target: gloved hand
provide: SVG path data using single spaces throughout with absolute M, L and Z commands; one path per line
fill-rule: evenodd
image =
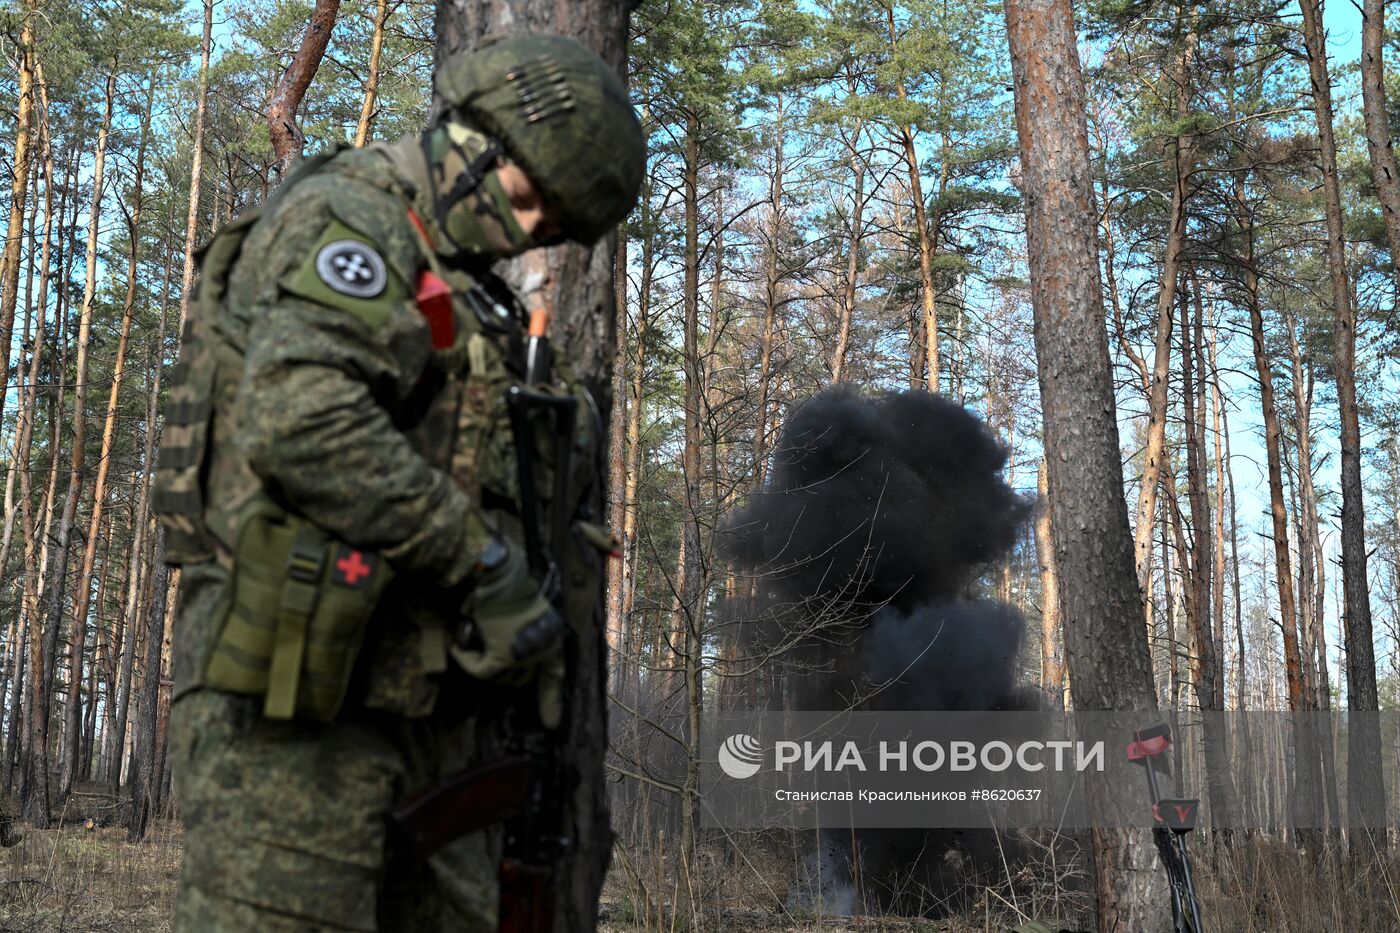
M 449 647 L 449 653 L 466 672 L 479 679 L 510 686 L 523 686 L 534 680 L 537 685 L 540 721 L 548 729 L 558 725 L 562 716 L 563 685 L 566 667 L 563 649 L 568 623 L 545 598 L 537 582 L 531 577 L 522 551 L 503 542 L 506 554 L 478 583 L 464 610 L 470 614 L 463 636 Z

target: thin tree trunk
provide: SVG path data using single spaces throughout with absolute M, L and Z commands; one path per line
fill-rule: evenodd
M 181 282 L 180 321 L 182 339 L 195 277 L 195 258 L 199 211 L 209 76 L 214 0 L 204 0 L 204 14 L 199 77 L 192 148 L 191 174 L 185 236 L 183 276 Z
M 760 343 L 759 369 L 757 375 L 757 397 L 752 469 L 754 487 L 762 489 L 765 481 L 768 452 L 768 416 L 775 327 L 780 301 L 779 291 L 781 286 L 780 259 L 782 237 L 785 233 L 785 213 L 783 201 L 783 185 L 786 169 L 784 145 L 786 140 L 784 99 L 780 96 L 776 102 L 775 135 L 772 151 L 773 164 L 768 193 L 769 227 L 765 233 L 764 260 L 763 322 Z
M 55 543 L 55 553 L 47 584 L 42 676 L 35 678 L 41 692 L 34 709 L 38 731 L 46 738 L 31 744 L 31 763 L 36 779 L 29 785 L 30 797 L 25 803 L 26 819 L 39 828 L 49 823 L 48 765 L 46 744 L 50 672 L 56 660 L 58 639 L 64 613 L 70 538 L 85 482 L 87 367 L 95 295 L 98 238 L 104 182 L 106 151 L 113 110 L 118 67 L 115 59 L 108 74 L 104 98 L 104 114 L 98 135 L 93 174 L 93 196 L 89 219 L 86 252 L 86 274 L 77 343 L 74 403 L 74 436 L 70 456 L 69 480 Z M 68 709 L 75 708 L 82 675 L 82 655 L 81 626 L 74 625 L 76 635 L 69 640 Z M 76 721 L 70 712 L 66 740 L 70 745 L 77 740 Z M 71 769 L 63 768 L 62 777 L 64 794 L 71 779 Z
M 641 649 L 643 641 L 634 619 L 637 580 L 638 526 L 638 496 L 643 458 L 641 428 L 645 403 L 645 349 L 650 327 L 651 295 L 654 265 L 654 234 L 649 224 L 644 201 L 641 228 L 645 233 L 642 243 L 641 274 L 638 291 L 635 354 L 631 360 L 626 427 L 626 478 L 623 495 L 623 544 L 621 613 L 629 638 L 630 646 L 623 675 L 630 689 L 624 696 L 634 705 L 640 703 Z
M 82 725 L 77 767 L 73 779 L 74 784 L 88 780 L 92 773 L 92 757 L 96 733 L 98 697 L 101 689 L 101 675 L 104 669 L 104 643 L 102 619 L 107 587 L 110 579 L 113 526 L 114 522 L 110 518 L 103 523 L 104 532 L 98 532 L 104 543 L 104 553 L 97 579 L 97 595 L 94 616 L 94 658 L 88 665 L 87 688 L 87 703 L 82 708 Z
M 301 156 L 304 137 L 296 122 L 296 114 L 325 54 L 340 7 L 340 0 L 315 0 L 314 8 L 298 49 L 272 96 L 267 115 L 269 134 L 280 178 L 285 178 L 296 160 Z
M 1185 237 L 1190 180 L 1197 142 L 1193 135 L 1181 134 L 1174 139 L 1174 179 L 1158 295 L 1154 356 L 1148 400 L 1148 434 L 1143 459 L 1143 473 L 1137 504 L 1135 538 L 1135 568 L 1140 587 L 1147 589 L 1151 560 L 1152 523 L 1165 451 L 1167 399 L 1171 347 L 1172 318 L 1180 274 L 1180 258 Z M 1191 108 L 1190 82 L 1196 49 L 1193 8 L 1181 14 L 1191 19 L 1172 78 L 1176 85 L 1176 116 L 1179 121 L 1187 119 Z
M 156 86 L 156 75 L 149 75 L 148 91 L 142 118 L 140 139 L 136 153 L 130 212 L 126 214 L 129 241 L 126 288 L 119 336 L 105 416 L 84 554 L 74 594 L 74 616 L 70 646 L 81 646 L 84 641 L 89 607 L 89 588 L 95 560 L 98 535 L 106 504 L 107 484 L 115 438 L 117 414 L 136 299 L 138 258 L 140 249 L 140 223 L 143 205 L 143 186 Z M 77 780 L 78 762 L 69 743 L 69 759 L 63 763 L 66 777 L 61 794 L 66 797 L 72 781 Z M 70 681 L 68 714 L 70 727 L 77 723 L 80 710 L 76 686 Z
M 1234 207 L 1244 249 L 1242 275 L 1247 308 L 1249 312 L 1255 365 L 1260 385 L 1261 408 L 1264 422 L 1276 584 L 1279 598 L 1279 624 L 1282 632 L 1289 708 L 1297 712 L 1306 712 L 1310 705 L 1303 680 L 1294 594 L 1294 584 L 1282 474 L 1282 441 L 1269 356 L 1267 352 L 1255 261 L 1252 208 L 1248 204 L 1243 174 L 1236 181 Z M 1299 740 L 1295 804 L 1302 822 L 1310 822 L 1312 809 L 1316 802 L 1316 769 L 1315 746 L 1306 741 L 1306 729 Z M 1298 723 L 1307 724 L 1306 718 L 1301 718 Z
M 1064 668 L 1059 659 L 1057 645 L 1060 635 L 1061 620 L 1059 582 L 1051 523 L 1051 512 L 1048 500 L 1048 469 L 1043 459 L 1038 470 L 1038 495 L 1040 500 L 1035 523 L 1037 554 L 1040 567 L 1041 641 L 1041 690 L 1051 708 L 1064 708 Z
M 857 297 L 860 271 L 860 251 L 863 238 L 864 212 L 866 201 L 865 180 L 866 164 L 859 152 L 859 139 L 864 127 L 864 120 L 858 120 L 847 144 L 848 164 L 852 174 L 852 207 L 849 224 L 848 252 L 845 265 L 837 334 L 837 341 L 831 365 L 831 384 L 839 384 L 844 380 Z
M 4 249 L 0 256 L 0 423 L 3 423 L 8 380 L 11 341 L 18 298 L 18 287 L 30 169 L 30 144 L 34 88 L 35 64 L 33 22 L 38 13 L 37 0 L 28 0 L 21 24 L 17 51 L 18 66 L 15 137 L 13 156 L 9 215 Z
M 16 422 L 6 474 L 3 501 L 3 527 L 0 531 L 0 576 L 6 572 L 12 543 L 17 510 L 14 495 L 20 472 L 25 472 L 29 450 L 25 426 L 32 423 L 31 403 L 34 397 L 33 386 L 23 380 L 24 366 L 23 348 L 33 340 L 31 358 L 42 344 L 43 322 L 46 308 L 39 308 L 39 326 L 34 326 L 34 283 L 36 259 L 47 250 L 47 239 L 51 232 L 52 192 L 46 187 L 42 232 L 44 248 L 37 247 L 40 231 L 36 224 L 37 204 L 31 206 L 28 227 L 30 234 L 30 248 L 27 262 L 25 324 L 20 343 L 21 351 L 15 363 L 20 391 Z M 30 184 L 37 188 L 40 173 L 51 179 L 51 157 L 47 156 L 33 167 L 36 178 Z M 8 382 L 8 369 L 0 370 L 0 380 Z M 0 678 L 0 697 L 4 696 L 4 680 Z M 41 282 L 41 289 L 46 293 L 47 282 Z
M 1215 562 L 1212 552 L 1211 513 L 1207 488 L 1209 479 L 1206 451 L 1205 394 L 1204 311 L 1195 269 L 1191 269 L 1193 321 L 1182 312 L 1183 397 L 1185 401 L 1188 493 L 1193 535 L 1189 609 L 1194 648 L 1193 684 L 1201 710 L 1209 714 L 1223 711 L 1223 693 L 1221 689 L 1219 647 L 1214 635 L 1211 569 Z M 1234 797 L 1223 721 L 1220 716 L 1205 715 L 1203 724 L 1208 798 L 1212 822 L 1215 827 L 1234 827 Z
M 672 644 L 681 662 L 688 720 L 693 719 L 690 675 L 699 653 L 695 620 L 702 612 L 703 587 L 700 562 L 702 405 L 703 401 L 704 371 L 699 350 L 699 260 L 698 201 L 700 123 L 697 114 L 688 114 L 683 173 L 684 222 L 683 345 L 684 389 L 684 440 L 682 454 L 682 480 L 685 486 L 682 519 L 682 545 L 678 555 L 676 599 Z M 694 865 L 697 788 L 690 780 L 691 754 L 687 754 L 686 779 L 681 807 L 680 857 L 684 866 Z
M 163 530 L 157 529 L 153 561 L 155 565 L 154 583 L 148 605 L 144 610 L 147 623 L 144 637 L 146 648 L 136 731 L 133 741 L 133 763 L 131 772 L 132 806 L 127 838 L 134 842 L 143 838 L 159 807 L 165 752 L 165 727 L 168 722 L 169 708 L 168 693 L 161 677 L 164 639 L 171 607 L 167 600 L 170 573 L 163 560 Z
M 928 374 L 925 382 L 922 371 L 918 374 L 923 385 L 935 393 L 939 385 L 938 325 L 936 311 L 936 293 L 933 269 L 933 262 L 937 249 L 937 231 L 929 229 L 922 189 L 921 172 L 914 137 L 914 128 L 908 125 L 899 125 L 897 131 L 909 179 L 911 201 L 913 206 L 919 255 L 920 306 L 922 313 L 922 326 L 918 329 L 924 336 L 923 358 L 928 368 Z M 892 3 L 886 10 L 892 59 L 897 61 L 898 45 L 894 12 L 895 7 Z M 898 99 L 905 102 L 908 94 L 901 78 L 895 88 Z
M 1360 65 L 1365 133 L 1370 162 L 1389 242 L 1392 264 L 1400 271 L 1400 176 L 1388 117 L 1383 54 L 1384 0 L 1363 0 L 1363 16 Z
M 1005 6 L 1026 206 L 1029 267 L 1049 469 L 1048 485 L 1061 588 L 1071 691 L 1076 709 L 1150 712 L 1157 709 L 1144 626 L 1124 622 L 1141 616 L 1141 596 L 1134 569 L 1133 541 L 1123 496 L 1112 376 L 1106 341 L 1082 83 L 1071 4 L 1066 0 L 1010 0 Z M 1104 829 L 1092 832 L 1099 930 L 1155 933 L 1166 929 L 1165 890 L 1156 854 L 1141 831 Z M 1111 813 L 1122 805 L 1096 779 L 1088 784 L 1091 804 Z
M 1375 829 L 1385 827 L 1383 775 L 1380 754 L 1377 686 L 1368 580 L 1361 461 L 1361 440 L 1355 380 L 1357 312 L 1352 300 L 1346 265 L 1344 221 L 1336 159 L 1330 77 L 1326 58 L 1322 0 L 1301 0 L 1314 106 L 1318 130 L 1327 220 L 1327 255 L 1334 315 L 1335 369 L 1341 428 L 1340 435 L 1341 537 L 1348 708 L 1353 715 L 1348 733 L 1348 818 L 1353 827 Z M 1350 837 L 1352 855 L 1370 854 L 1375 843 L 1368 832 L 1354 832 Z
M 48 393 L 49 455 L 48 474 L 37 531 L 30 510 L 29 473 L 22 474 L 22 516 L 25 526 L 25 585 L 21 608 L 24 615 L 28 655 L 29 689 L 23 728 L 24 755 L 20 764 L 19 799 L 28 803 L 36 777 L 47 774 L 47 707 L 53 654 L 43 629 L 43 599 L 46 584 L 54 504 L 56 500 L 61 448 L 61 427 L 65 409 L 62 376 L 68 370 L 67 289 L 58 288 L 55 318 L 58 359 L 55 382 Z M 60 199 L 58 229 L 66 229 L 66 192 L 74 191 L 74 216 L 78 210 L 76 189 L 80 160 L 77 155 L 83 149 L 82 140 L 76 140 L 71 152 L 69 177 Z M 58 264 L 65 281 L 72 280 L 72 253 L 66 250 L 66 238 L 59 238 Z M 41 764 L 34 761 L 36 743 L 44 743 L 45 759 Z M 47 819 L 47 778 L 42 781 L 44 798 L 42 811 Z M 30 364 L 36 387 L 39 361 L 35 359 Z M 18 732 L 9 745 L 13 751 L 19 747 Z M 41 93 L 44 86 L 40 69 Z
M 620 364 L 615 367 L 612 386 L 613 404 L 609 435 L 608 526 L 619 534 L 625 522 L 626 510 L 625 491 L 627 482 L 626 429 L 631 407 L 627 399 L 628 367 Z M 625 654 L 627 618 L 623 613 L 624 568 L 619 560 L 608 564 L 606 601 L 608 609 L 607 636 L 612 677 L 610 685 L 616 692 L 621 672 L 626 669 Z M 618 361 L 628 360 L 627 237 L 620 230 L 614 262 L 616 333 L 615 355 Z
M 381 58 L 386 24 L 393 10 L 389 5 L 387 0 L 377 0 L 365 92 L 354 140 L 354 147 L 364 147 L 369 140 L 377 110 L 377 96 L 381 73 Z

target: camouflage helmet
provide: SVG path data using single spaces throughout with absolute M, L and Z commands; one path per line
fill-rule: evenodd
M 558 205 L 564 236 L 587 245 L 596 242 L 631 211 L 637 200 L 645 166 L 645 145 L 639 121 L 619 77 L 597 54 L 570 38 L 535 33 L 488 40 L 472 52 L 455 55 L 438 68 L 435 87 L 447 106 L 495 137 L 512 159 L 521 165 L 544 194 Z

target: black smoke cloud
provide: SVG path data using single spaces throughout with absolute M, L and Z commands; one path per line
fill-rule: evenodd
M 924 605 L 907 614 L 889 607 L 878 612 L 861 641 L 863 671 L 872 684 L 869 708 L 881 710 L 990 710 L 1026 706 L 1017 691 L 1015 660 L 1022 638 L 1023 619 L 1014 607 L 991 601 L 956 601 Z
M 897 392 L 868 398 L 847 387 L 835 387 L 810 398 L 788 420 L 776 449 L 768 488 L 756 492 L 730 522 L 725 547 L 736 564 L 760 575 L 766 591 L 790 601 L 809 599 L 888 604 L 906 613 L 930 601 L 954 597 L 980 567 L 1010 551 L 1030 506 L 1000 479 L 1008 453 L 977 418 L 947 399 L 921 392 Z
M 777 446 L 767 487 L 756 491 L 727 525 L 720 544 L 737 566 L 757 576 L 757 602 L 736 601 L 719 609 L 741 624 L 742 640 L 754 657 L 776 654 L 765 686 L 742 692 L 741 703 L 791 709 L 982 710 L 1034 708 L 1034 692 L 1017 686 L 1016 656 L 1025 626 L 1015 607 L 967 597 L 971 584 L 984 569 L 1010 552 L 1032 504 L 1014 493 L 1001 478 L 1008 453 L 977 417 L 946 399 L 916 391 L 866 396 L 842 386 L 817 394 L 791 415 Z M 814 833 L 805 874 L 819 864 L 818 882 L 799 874 L 789 900 L 807 906 L 818 897 L 828 912 L 874 909 L 938 914 L 957 907 L 982 874 L 999 875 L 1018 847 L 990 831 L 864 830 Z M 864 903 L 858 903 L 851 885 L 854 840 L 859 847 Z

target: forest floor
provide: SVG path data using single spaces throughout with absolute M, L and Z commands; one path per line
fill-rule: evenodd
M 183 839 L 176 822 L 157 823 L 145 842 L 129 844 L 123 825 L 89 830 L 81 825 L 41 831 L 28 828 L 19 845 L 0 851 L 0 933 L 168 933 Z M 1204 911 L 1215 929 L 1257 933 L 1315 933 L 1342 929 L 1352 933 L 1391 933 L 1400 928 L 1400 856 L 1391 855 L 1359 872 L 1330 845 L 1326 857 L 1317 863 L 1274 841 L 1256 839 L 1228 854 L 1200 847 L 1197 866 Z M 699 919 L 705 928 L 748 933 L 969 933 L 1005 930 L 1017 920 L 997 888 L 983 888 L 984 896 L 961 918 L 919 920 L 891 917 L 822 917 L 754 908 L 755 900 L 733 889 L 706 904 Z M 606 885 L 600 912 L 602 933 L 636 933 L 673 930 L 671 906 L 639 911 L 622 872 L 614 871 Z M 1037 879 L 1023 877 L 1016 879 L 1024 910 L 1026 891 Z M 1061 907 L 1084 906 L 1082 893 L 1060 900 Z M 1050 909 L 1045 914 L 1076 912 Z
M 124 825 L 89 830 L 81 825 L 48 830 L 25 827 L 25 838 L 13 848 L 0 849 L 0 933 L 168 933 L 183 839 L 177 823 L 163 822 L 154 826 L 146 842 L 128 843 Z M 787 933 L 863 933 L 877 930 L 892 933 L 970 933 L 987 929 L 981 924 L 865 917 L 840 918 L 785 915 L 757 910 L 707 910 L 707 927 L 753 933 L 780 931 Z M 630 914 L 627 897 L 613 877 L 606 888 L 601 909 L 601 933 L 635 933 L 658 927 Z
M 0 851 L 4 871 L 0 881 L 0 930 L 4 933 L 48 933 L 163 933 L 170 930 L 170 917 L 180 860 L 182 832 L 174 821 L 155 824 L 147 840 L 134 844 L 127 841 L 125 825 L 88 830 L 82 825 L 39 831 L 24 827 L 25 837 L 18 845 Z

